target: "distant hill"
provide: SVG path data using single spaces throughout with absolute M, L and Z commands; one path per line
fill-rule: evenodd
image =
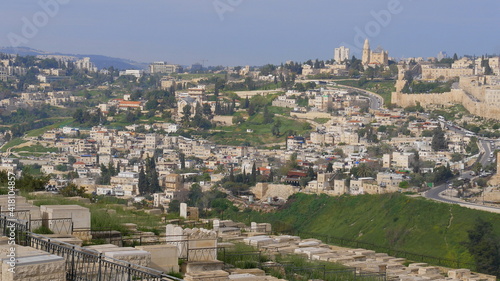
M 17 54 L 23 56 L 55 56 L 66 57 L 70 59 L 75 60 L 80 59 L 84 57 L 90 57 L 92 62 L 100 69 L 105 68 L 112 67 L 123 70 L 126 69 L 146 69 L 148 65 L 147 63 L 137 62 L 131 60 L 111 57 L 100 55 L 89 55 L 71 54 L 55 53 L 47 52 L 26 47 L 20 47 L 16 48 L 10 47 L 0 47 L 0 53 L 11 54 Z

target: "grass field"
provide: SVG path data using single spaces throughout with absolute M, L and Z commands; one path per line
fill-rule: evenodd
M 52 147 L 46 147 L 39 144 L 37 144 L 35 145 L 27 146 L 18 148 L 14 148 L 10 151 L 15 152 L 30 152 L 43 153 L 58 152 L 58 148 Z
M 314 122 L 321 124 L 324 124 L 331 120 L 332 119 L 326 118 L 316 118 L 315 117 Z
M 462 116 L 470 114 L 466 108 L 462 105 L 460 104 L 456 104 L 452 106 L 445 109 L 436 109 L 431 112 L 436 115 L 445 117 L 447 119 L 445 120 L 450 120 L 452 121 L 458 119 L 460 119 Z
M 25 157 L 41 157 L 45 155 L 47 153 L 42 153 L 26 152 L 21 152 L 16 154 L 20 155 L 18 156 Z
M 127 232 L 122 223 L 136 223 L 139 230 L 158 231 L 163 231 L 164 224 L 161 223 L 161 216 L 148 214 L 140 210 L 126 210 L 126 200 L 119 199 L 112 197 L 101 197 L 97 203 L 88 204 L 80 201 L 62 197 L 57 195 L 27 195 L 27 199 L 34 199 L 37 206 L 44 205 L 78 205 L 89 208 L 91 213 L 91 227 L 95 229 L 111 229 L 121 231 L 123 234 Z M 110 213 L 105 210 L 113 209 L 117 213 Z M 175 216 L 170 216 L 173 218 L 178 218 Z
M 278 137 L 272 135 L 271 131 L 273 124 L 263 124 L 263 114 L 256 114 L 243 123 L 244 124 L 216 128 L 217 131 L 212 133 L 208 137 L 209 139 L 219 144 L 228 145 L 240 145 L 245 144 L 253 146 L 261 146 L 276 143 L 284 142 L 288 132 L 292 131 L 302 135 L 310 131 L 310 125 L 306 122 L 275 116 L 275 122 L 279 119 L 281 123 L 280 132 L 280 136 Z M 253 132 L 247 132 L 247 129 L 253 130 Z
M 73 122 L 73 118 L 70 117 L 66 118 L 56 118 L 62 120 L 58 122 L 48 126 L 37 129 L 32 130 L 27 132 L 26 135 L 29 137 L 36 137 L 41 135 L 47 131 L 57 128 L 63 127 L 68 125 L 72 123 Z
M 20 138 L 14 138 L 14 139 L 4 145 L 0 150 L 0 151 L 5 152 L 6 152 L 8 148 L 16 146 L 28 142 Z
M 275 213 L 265 214 L 254 212 L 224 213 L 227 218 L 247 223 L 251 221 L 273 223 L 273 229 L 285 229 L 333 236 L 356 240 L 394 249 L 420 254 L 472 263 L 472 258 L 463 244 L 468 240 L 467 231 L 471 229 L 478 217 L 493 223 L 495 233 L 500 234 L 500 215 L 427 200 L 422 198 L 413 198 L 398 194 L 348 196 L 334 197 L 298 194 L 289 200 L 285 207 Z

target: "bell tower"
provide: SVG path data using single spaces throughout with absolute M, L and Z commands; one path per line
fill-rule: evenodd
M 370 57 L 371 53 L 369 41 L 367 38 L 364 43 L 363 51 L 362 56 L 362 62 L 365 66 L 366 65 L 370 63 Z

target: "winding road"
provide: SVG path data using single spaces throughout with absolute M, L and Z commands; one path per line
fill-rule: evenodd
M 448 188 L 448 184 L 444 183 L 444 184 L 439 185 L 423 194 L 425 198 L 445 203 L 452 204 L 456 204 L 467 208 L 474 209 L 496 213 L 500 213 L 500 208 L 496 207 L 487 206 L 479 204 L 470 203 L 457 198 L 447 196 L 446 191 Z M 466 172 L 461 175 L 462 178 L 467 178 L 471 179 L 472 177 L 471 172 Z

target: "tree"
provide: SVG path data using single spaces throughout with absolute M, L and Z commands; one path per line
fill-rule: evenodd
M 156 99 L 152 99 L 150 100 L 146 103 L 145 108 L 147 110 L 154 110 L 152 111 L 156 110 L 159 104 L 157 100 Z
M 20 178 L 16 180 L 16 187 L 19 187 L 21 190 L 29 192 L 38 191 L 44 190 L 50 179 L 50 177 L 48 176 L 36 177 L 30 174 L 29 171 L 23 169 L 23 176 Z
M 234 182 L 235 181 L 234 170 L 232 165 L 230 171 L 229 180 L 230 182 Z
M 212 112 L 211 108 L 209 104 L 205 103 L 204 105 L 203 103 L 203 110 L 202 108 L 203 115 L 208 116 L 206 117 L 211 117 L 212 113 Z
M 268 182 L 273 182 L 274 180 L 274 174 L 273 169 L 270 169 L 269 175 L 268 178 Z
M 453 162 L 457 162 L 462 160 L 463 159 L 463 155 L 460 153 L 455 152 L 455 154 L 454 152 L 451 156 L 451 161 Z
M 191 187 L 188 194 L 188 205 L 193 207 L 198 206 L 198 205 L 200 201 L 203 196 L 203 193 L 200 185 L 196 183 L 191 186 Z
M 185 155 L 184 153 L 180 153 L 179 156 L 180 166 L 181 170 L 185 169 Z
M 420 172 L 421 164 L 422 164 L 420 158 L 419 152 L 417 150 L 413 150 L 414 155 L 413 170 L 414 173 L 418 173 Z
M 335 148 L 333 151 L 334 154 L 337 155 L 342 158 L 346 158 L 344 157 L 346 156 L 342 148 Z
M 101 164 L 100 167 L 101 171 L 100 184 L 104 185 L 108 185 L 110 184 L 111 174 L 108 168 L 103 164 Z
M 171 201 L 170 202 L 168 208 L 168 212 L 171 213 L 179 213 L 180 211 L 180 201 L 175 199 Z
M 333 164 L 330 162 L 329 162 L 326 169 L 326 172 L 329 173 L 333 172 Z
M 403 189 L 407 189 L 409 187 L 409 183 L 407 181 L 403 181 L 399 183 L 399 188 Z
M 257 176 L 256 163 L 254 162 L 252 167 L 251 174 L 250 182 L 251 184 L 255 184 L 257 180 Z
M 64 196 L 67 197 L 83 196 L 85 193 L 85 189 L 84 187 L 80 187 L 72 183 L 71 183 L 66 186 L 60 189 L 59 188 L 59 193 Z
M 244 109 L 247 109 L 249 107 L 250 103 L 248 96 L 246 96 L 243 106 Z
M 269 112 L 267 105 L 264 107 L 263 114 L 264 119 L 263 122 L 264 124 L 268 124 L 273 122 L 273 114 Z
M 233 124 L 241 124 L 245 122 L 245 119 L 240 115 L 235 115 L 232 119 Z
M 149 193 L 153 193 L 160 192 L 161 188 L 158 179 L 157 170 L 156 172 L 155 158 L 149 158 L 149 156 L 146 160 L 146 176 L 148 185 L 147 189 Z
M 133 110 L 128 110 L 126 114 L 125 119 L 127 123 L 133 123 L 138 120 L 139 120 L 140 116 L 141 116 L 141 112 L 139 110 L 134 112 Z
M 490 67 L 489 60 L 485 60 L 484 67 L 484 75 L 492 75 L 494 74 L 492 68 Z
M 193 117 L 191 122 L 193 127 L 194 127 L 198 128 L 202 126 L 203 122 L 202 109 L 201 105 L 198 102 L 196 105 L 195 113 L 194 117 Z
M 375 76 L 375 70 L 371 67 L 367 67 L 369 68 L 365 69 L 364 75 L 372 81 Z
M 188 104 L 184 106 L 182 110 L 183 114 L 182 118 L 181 119 L 184 124 L 188 124 L 190 120 L 191 114 L 191 105 Z
M 247 90 L 252 91 L 250 90 L 255 90 L 255 83 L 251 77 L 246 77 L 244 81 L 244 85 L 246 86 Z
M 488 183 L 487 179 L 483 178 L 479 178 L 475 180 L 475 182 L 479 187 L 483 187 L 483 188 L 487 186 L 487 181 Z
M 439 125 L 437 128 L 433 130 L 433 134 L 434 134 L 432 139 L 431 146 L 434 151 L 446 150 L 448 147 L 444 132 Z
M 141 167 L 138 180 L 138 184 L 139 194 L 143 195 L 149 193 L 148 189 L 148 185 L 145 172 L 144 171 L 144 167 Z
M 217 212 L 217 213 L 222 215 L 224 211 L 228 210 L 229 208 L 233 207 L 233 204 L 228 199 L 224 198 L 215 198 L 211 203 L 211 208 Z
M 255 110 L 255 106 L 254 103 L 250 103 L 247 109 L 247 112 L 249 116 L 253 116 L 256 112 Z
M 366 177 L 370 177 L 372 174 L 372 170 L 366 163 L 362 163 L 357 167 L 353 167 L 355 168 L 351 169 L 355 171 L 351 171 L 354 176 L 358 178 Z
M 84 113 L 83 109 L 79 108 L 78 108 L 73 115 L 73 120 L 74 118 L 76 122 L 82 124 L 85 122 L 84 117 Z
M 484 221 L 482 218 L 477 218 L 474 223 L 474 227 L 468 231 L 468 237 L 469 241 L 465 244 L 467 248 L 473 257 L 474 257 L 477 271 L 497 276 L 500 276 L 500 239 L 494 234 L 492 223 Z
M 273 127 L 272 125 L 271 131 L 274 136 L 279 137 L 281 132 L 280 133 L 281 122 L 278 118 L 275 123 L 274 121 Z
M 311 179 L 311 180 L 316 178 L 316 174 L 313 168 L 310 166 L 307 171 L 307 177 Z
M 300 177 L 299 184 L 303 189 L 306 185 L 307 187 L 308 182 L 311 181 L 311 178 L 307 177 L 302 177 L 301 179 Z
M 435 169 L 433 175 L 433 180 L 431 180 L 435 183 L 443 182 L 452 178 L 453 176 L 453 174 L 449 166 L 450 165 L 446 166 L 440 166 Z

